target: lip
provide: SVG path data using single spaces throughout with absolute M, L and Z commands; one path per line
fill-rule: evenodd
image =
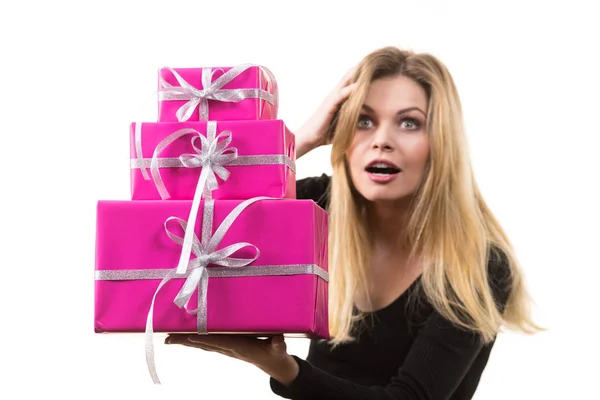
M 401 171 L 401 167 L 400 169 L 397 165 L 390 161 L 386 159 L 375 159 L 370 162 L 369 162 L 365 168 L 365 169 L 368 168 L 377 163 L 384 163 L 389 165 L 392 167 Z
M 392 181 L 398 177 L 400 173 L 400 172 L 394 174 L 382 175 L 375 174 L 368 172 L 367 173 L 368 176 L 373 182 L 378 183 L 388 183 Z

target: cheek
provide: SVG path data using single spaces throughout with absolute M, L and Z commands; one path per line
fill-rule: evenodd
M 424 170 L 429 158 L 430 152 L 429 140 L 425 137 L 421 140 L 415 142 L 411 148 L 411 162 L 416 168 L 420 170 Z

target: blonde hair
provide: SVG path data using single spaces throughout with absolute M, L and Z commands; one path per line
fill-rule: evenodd
M 359 65 L 356 74 L 357 87 L 337 112 L 332 128 L 333 133 L 331 159 L 333 169 L 329 208 L 330 223 L 329 246 L 330 274 L 330 343 L 336 345 L 352 340 L 351 332 L 353 325 L 362 316 L 354 314 L 354 301 L 357 293 L 368 293 L 365 286 L 366 270 L 369 266 L 369 234 L 364 210 L 364 201 L 354 188 L 349 175 L 346 154 L 352 142 L 361 109 L 371 82 L 380 78 L 401 75 L 411 78 L 423 87 L 428 97 L 427 125 L 430 147 L 430 157 L 424 178 L 416 192 L 411 207 L 407 229 L 403 234 L 414 255 L 426 261 L 419 285 L 431 305 L 444 317 L 456 325 L 478 332 L 485 343 L 492 341 L 503 324 L 529 333 L 539 329 L 530 319 L 529 300 L 522 273 L 509 239 L 483 199 L 475 180 L 469 158 L 463 125 L 461 104 L 453 79 L 444 65 L 432 55 L 401 50 L 393 46 L 377 50 L 365 57 Z M 499 309 L 488 282 L 488 264 L 494 248 L 502 252 L 501 258 L 508 263 L 510 271 L 508 293 L 504 310 Z

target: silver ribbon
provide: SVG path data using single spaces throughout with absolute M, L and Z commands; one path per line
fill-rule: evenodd
M 225 102 L 238 102 L 250 98 L 258 98 L 268 102 L 273 105 L 277 105 L 278 99 L 278 95 L 276 87 L 276 81 L 272 73 L 267 69 L 261 66 L 257 66 L 265 73 L 273 86 L 274 95 L 262 89 L 255 88 L 241 89 L 221 89 L 226 85 L 247 69 L 254 66 L 253 64 L 241 64 L 229 70 L 213 82 L 211 82 L 213 73 L 211 67 L 202 68 L 202 85 L 203 89 L 196 88 L 183 79 L 173 68 L 164 67 L 172 72 L 180 86 L 173 86 L 160 77 L 160 82 L 161 86 L 158 91 L 158 101 L 187 100 L 187 102 L 175 112 L 179 122 L 187 121 L 191 116 L 195 108 L 199 106 L 199 121 L 208 120 L 209 110 L 209 105 L 208 100 L 213 100 Z
M 238 267 L 215 267 L 207 268 L 208 278 L 214 278 L 247 277 L 270 276 L 280 276 L 299 275 L 314 274 L 327 282 L 329 280 L 327 271 L 315 264 L 291 264 L 287 265 L 252 266 L 252 268 Z M 138 269 L 134 270 L 95 270 L 95 280 L 119 281 L 136 280 L 156 280 L 164 278 L 171 269 Z M 172 279 L 178 279 L 187 278 L 191 272 L 187 271 L 185 274 L 176 276 Z
M 211 235 L 213 222 L 214 208 L 214 200 L 205 201 L 203 220 L 201 235 L 201 242 L 194 233 L 192 250 L 196 257 L 188 262 L 186 270 L 180 273 L 177 269 L 143 270 L 97 270 L 95 280 L 119 280 L 162 279 L 154 293 L 146 321 L 145 338 L 146 359 L 150 374 L 155 384 L 160 384 L 155 364 L 153 340 L 153 315 L 156 296 L 165 284 L 175 278 L 186 278 L 182 287 L 174 299 L 174 303 L 180 308 L 184 308 L 188 313 L 197 315 L 197 333 L 202 334 L 207 334 L 207 301 L 208 277 L 267 276 L 310 274 L 315 274 L 328 282 L 328 273 L 318 266 L 310 264 L 259 266 L 246 267 L 260 257 L 260 250 L 255 246 L 246 242 L 235 243 L 217 251 L 219 244 L 231 226 L 244 209 L 254 202 L 265 199 L 272 199 L 267 197 L 256 197 L 240 203 L 224 220 L 219 226 L 213 235 Z M 177 221 L 183 230 L 187 231 L 186 221 L 180 218 L 170 217 L 164 223 L 165 230 L 170 239 L 180 245 L 184 244 L 184 239 L 170 232 L 167 226 L 169 221 Z M 245 247 L 254 247 L 256 254 L 253 258 L 235 258 L 231 257 L 235 252 Z M 196 289 L 198 294 L 198 303 L 197 308 L 190 310 L 188 306 L 191 297 Z M 221 265 L 225 268 L 212 267 L 207 268 L 209 264 Z
M 259 155 L 239 156 L 234 160 L 226 164 L 229 166 L 240 166 L 263 165 L 286 165 L 292 172 L 296 172 L 294 161 L 289 157 L 278 153 L 273 155 Z M 179 157 L 165 157 L 156 159 L 156 165 L 160 168 L 180 168 L 185 167 Z M 130 169 L 140 169 L 142 170 L 151 168 L 152 158 L 144 158 L 142 157 L 138 159 L 132 159 L 130 165 Z

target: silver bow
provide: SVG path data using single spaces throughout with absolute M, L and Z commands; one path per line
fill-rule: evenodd
M 202 68 L 202 85 L 203 89 L 196 88 L 183 79 L 173 68 L 164 67 L 172 72 L 180 86 L 173 86 L 160 77 L 160 82 L 161 86 L 158 91 L 158 101 L 181 100 L 189 100 L 175 113 L 179 122 L 187 121 L 191 116 L 195 108 L 199 106 L 199 120 L 208 120 L 209 110 L 208 100 L 215 100 L 225 102 L 238 102 L 250 98 L 258 98 L 266 101 L 275 106 L 278 100 L 276 96 L 262 89 L 255 88 L 237 89 L 221 89 L 243 72 L 254 65 L 252 64 L 241 64 L 229 70 L 212 83 L 212 68 L 208 67 Z M 263 67 L 259 67 L 264 71 L 275 86 L 275 80 L 270 71 Z
M 197 135 L 192 138 L 192 146 L 196 152 L 195 154 L 183 154 L 178 157 L 182 166 L 189 168 L 202 168 L 202 174 L 206 175 L 200 178 L 197 187 L 201 189 L 205 198 L 211 198 L 211 191 L 218 189 L 217 175 L 224 181 L 228 179 L 230 173 L 224 166 L 233 162 L 238 156 L 237 148 L 228 148 L 232 138 L 232 131 L 223 131 L 216 137 L 217 123 L 210 120 L 207 124 L 207 132 L 206 137 L 196 130 L 191 128 L 181 129 L 169 135 L 158 144 L 154 151 L 150 167 L 153 180 L 160 195 L 163 200 L 169 199 L 170 195 L 162 179 L 159 168 L 159 154 L 172 143 L 183 136 L 190 134 Z M 146 180 L 151 179 L 144 173 L 146 168 L 142 168 L 142 174 Z M 200 147 L 196 146 L 199 139 Z
M 185 168 L 210 168 L 211 172 L 208 175 L 204 193 L 204 198 L 211 198 L 211 191 L 218 189 L 218 183 L 215 175 L 217 175 L 225 182 L 231 173 L 223 166 L 233 162 L 238 156 L 237 148 L 226 148 L 231 142 L 231 131 L 223 131 L 214 139 L 210 141 L 202 135 L 196 136 L 192 139 L 192 145 L 197 154 L 182 154 L 179 158 Z M 198 148 L 195 142 L 199 139 L 202 145 Z
M 220 265 L 226 267 L 243 267 L 248 265 L 258 259 L 260 252 L 258 248 L 250 243 L 244 242 L 233 244 L 219 250 L 215 250 L 218 244 L 224 235 L 224 232 L 218 232 L 206 243 L 201 243 L 195 234 L 193 238 L 192 252 L 196 257 L 189 261 L 187 270 L 182 275 L 188 274 L 187 279 L 175 298 L 174 302 L 178 307 L 183 308 L 190 314 L 197 314 L 200 312 L 205 317 L 199 319 L 198 333 L 206 333 L 206 325 L 205 310 L 208 280 L 208 273 L 206 267 L 210 264 Z M 252 258 L 247 259 L 241 258 L 232 258 L 231 255 L 243 248 L 248 246 L 256 248 L 256 255 Z M 188 308 L 189 300 L 197 287 L 201 296 L 198 300 L 198 307 L 192 310 Z M 178 244 L 183 245 L 183 238 L 175 235 L 167 230 L 168 237 Z M 170 217 L 166 222 L 173 220 L 177 220 L 184 231 L 186 230 L 186 222 L 180 218 Z M 206 213 L 212 213 L 213 202 L 206 206 Z M 230 223 L 226 225 L 225 231 L 229 228 Z

